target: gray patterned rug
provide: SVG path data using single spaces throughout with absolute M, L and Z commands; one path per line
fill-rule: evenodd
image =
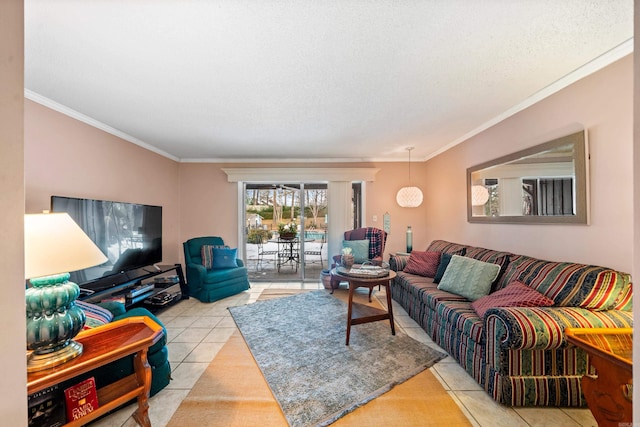
M 362 405 L 431 366 L 447 355 L 414 340 L 396 329 L 396 335 L 392 337 L 388 320 L 352 326 L 349 346 L 345 346 L 347 305 L 326 292 L 320 290 L 283 298 L 267 300 L 229 309 L 265 378 L 291 426 L 326 426 Z

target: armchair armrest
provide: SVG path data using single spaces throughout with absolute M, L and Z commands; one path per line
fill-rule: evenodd
M 190 263 L 188 264 L 187 264 L 186 268 L 191 274 L 195 274 L 201 276 L 205 275 L 206 273 L 206 268 L 202 265 L 200 264 Z
M 199 291 L 204 281 L 203 279 L 206 274 L 206 269 L 203 265 L 194 263 L 188 263 L 186 267 L 187 285 L 189 289 L 191 294 L 195 293 Z

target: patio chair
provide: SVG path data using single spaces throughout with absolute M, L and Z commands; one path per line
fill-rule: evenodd
M 320 263 L 322 269 L 324 268 L 322 251 L 326 240 L 325 234 L 323 234 L 321 240 L 319 249 L 317 248 L 308 249 L 310 250 L 305 249 L 304 254 L 304 258 L 305 264 L 310 263 Z M 316 257 L 317 255 L 318 259 L 311 259 L 308 257 Z M 307 247 L 305 241 L 305 248 Z
M 275 266 L 275 264 L 278 253 L 277 248 L 265 248 L 265 243 L 261 241 L 257 242 L 258 250 L 258 255 L 256 267 L 256 270 L 264 270 L 264 262 L 273 262 Z M 273 260 L 269 259 L 265 259 L 265 257 L 273 257 Z

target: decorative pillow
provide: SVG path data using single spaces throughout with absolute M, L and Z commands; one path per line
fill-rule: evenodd
M 213 250 L 215 248 L 228 248 L 227 246 L 221 245 L 202 245 L 201 250 L 202 265 L 208 270 L 213 269 L 213 259 L 214 255 Z
M 89 329 L 107 324 L 111 322 L 114 317 L 112 313 L 107 309 L 94 304 L 78 300 L 75 301 L 76 306 L 83 310 L 86 316 L 86 321 L 83 329 Z
M 500 266 L 457 255 L 453 255 L 438 286 L 438 289 L 450 292 L 464 297 L 472 301 L 476 300 L 483 296 L 488 295 L 491 288 L 491 284 L 496 278 L 500 270 Z
M 354 257 L 354 262 L 359 264 L 369 260 L 369 242 L 368 238 L 367 240 L 343 240 L 342 244 L 343 248 L 352 248 L 352 254 Z
M 480 317 L 484 317 L 484 315 L 489 308 L 502 307 L 546 307 L 554 305 L 554 301 L 550 299 L 533 289 L 520 282 L 514 281 L 509 284 L 504 288 L 486 296 L 481 297 L 472 303 L 472 307 Z
M 234 268 L 238 266 L 236 261 L 237 255 L 237 248 L 213 248 L 213 269 L 222 268 Z
M 434 278 L 433 282 L 437 284 L 440 283 L 441 280 L 450 262 L 452 255 L 452 254 L 445 253 L 441 253 L 440 261 L 435 275 Z
M 405 267 L 402 271 L 426 277 L 435 277 L 440 261 L 441 254 L 438 252 L 434 252 L 412 251 Z

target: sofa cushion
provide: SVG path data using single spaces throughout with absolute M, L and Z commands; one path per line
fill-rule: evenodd
M 515 278 L 548 297 L 554 300 L 557 306 L 570 307 L 578 307 L 595 310 L 608 310 L 614 307 L 617 299 L 625 285 L 625 274 L 603 267 L 565 262 L 553 262 L 530 258 L 520 263 L 515 274 Z
M 359 264 L 369 260 L 369 246 L 370 242 L 367 238 L 363 240 L 343 240 L 342 245 L 343 248 L 349 248 L 353 251 L 351 253 L 354 257 L 354 262 Z
M 224 282 L 231 281 L 235 281 L 235 279 L 241 279 L 246 278 L 247 274 L 247 267 L 237 267 L 235 268 L 230 268 L 216 269 L 208 270 L 206 274 L 203 278 L 203 284 L 217 284 L 219 288 L 220 286 L 224 286 Z
M 213 248 L 213 269 L 230 268 L 234 268 L 238 267 L 237 260 L 236 262 L 237 254 L 237 248 Z
M 435 277 L 440 260 L 441 254 L 438 252 L 434 252 L 412 251 L 405 267 L 403 270 L 408 273 L 415 274 L 426 277 Z
M 114 316 L 108 309 L 80 300 L 76 300 L 75 305 L 84 311 L 86 318 L 84 329 L 89 329 L 107 324 L 113 320 Z
M 453 253 L 443 252 L 441 254 L 440 262 L 437 269 L 436 274 L 434 277 L 434 283 L 439 283 L 443 276 L 453 255 L 457 255 L 464 256 L 466 249 L 462 248 Z
M 483 338 L 482 333 L 483 324 L 480 317 L 472 308 L 472 303 L 468 301 L 464 301 L 442 300 L 437 303 L 435 309 L 437 313 L 437 318 L 440 326 L 445 328 L 449 331 L 455 330 L 470 338 L 476 343 L 480 343 Z
M 448 291 L 463 296 L 472 301 L 488 294 L 491 288 L 491 285 L 496 278 L 500 270 L 500 265 L 488 263 L 457 255 L 453 255 L 438 286 L 438 289 Z
M 536 261 L 536 258 L 529 257 L 524 255 L 511 254 L 509 257 L 509 262 L 501 273 L 497 283 L 494 286 L 493 292 L 494 291 L 501 289 L 505 287 L 510 283 L 514 281 L 518 280 L 518 269 L 523 263 L 527 263 Z
M 480 298 L 471 304 L 472 307 L 480 317 L 484 317 L 485 312 L 490 308 L 497 307 L 533 307 L 552 306 L 554 301 L 546 297 L 535 290 L 517 281 L 510 284 L 506 287 L 493 293 Z
M 500 271 L 497 277 L 492 284 L 492 291 L 497 290 L 497 286 L 510 261 L 510 253 L 477 247 L 467 247 L 464 256 L 485 262 L 496 264 L 500 266 Z

